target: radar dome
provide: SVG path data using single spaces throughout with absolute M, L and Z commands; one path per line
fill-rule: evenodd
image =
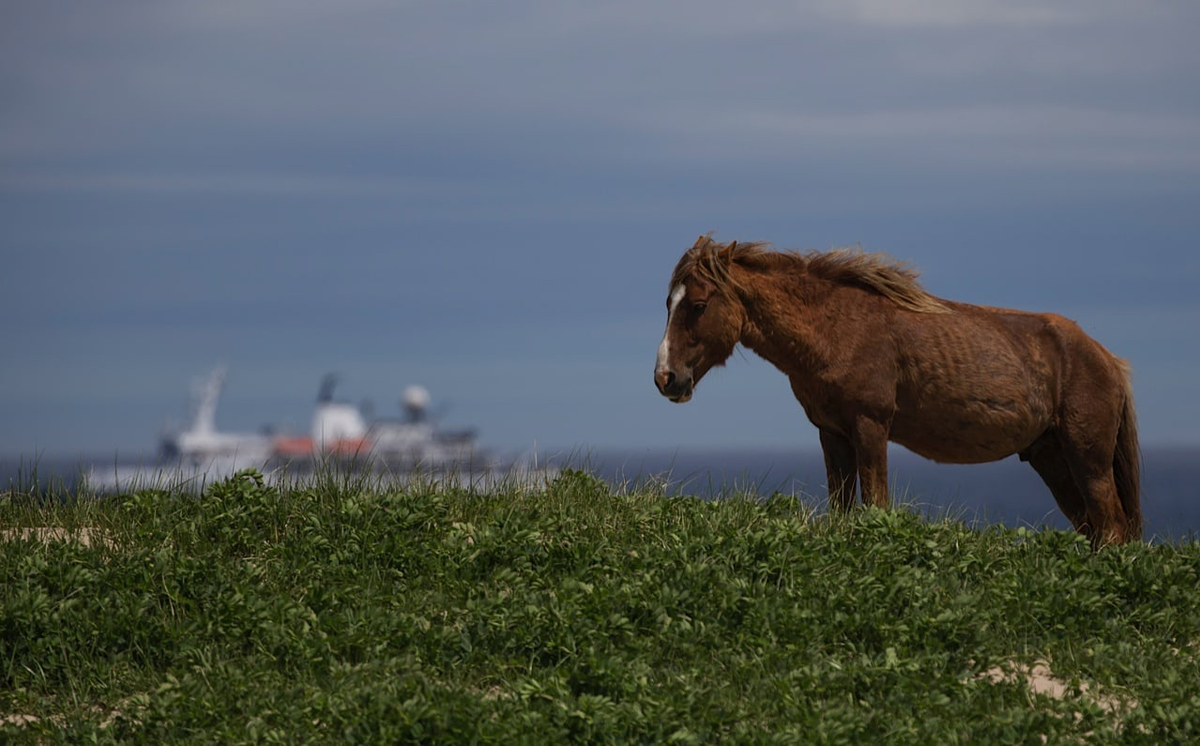
M 430 393 L 423 387 L 418 385 L 414 385 L 406 388 L 402 394 L 401 401 L 410 421 L 414 423 L 422 423 L 426 418 L 426 414 L 431 401 Z

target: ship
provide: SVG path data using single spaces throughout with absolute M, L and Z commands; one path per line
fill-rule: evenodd
M 534 451 L 507 460 L 479 447 L 475 429 L 446 430 L 438 426 L 429 390 L 420 385 L 410 385 L 402 391 L 396 416 L 376 417 L 363 410 L 374 409 L 335 399 L 338 376 L 329 373 L 321 380 L 308 432 L 301 434 L 266 426 L 261 432 L 230 432 L 217 429 L 216 413 L 227 370 L 220 366 L 192 385 L 190 415 L 187 425 L 165 428 L 160 437 L 156 462 L 145 464 L 96 467 L 84 475 L 88 487 L 99 492 L 124 491 L 154 485 L 204 484 L 246 468 L 257 468 L 269 477 L 302 477 L 324 470 L 370 472 L 404 480 L 415 475 L 479 483 L 546 473 L 546 465 L 539 466 Z
M 167 430 L 160 439 L 159 454 L 163 462 L 179 461 L 196 467 L 220 458 L 271 466 L 288 465 L 299 468 L 311 462 L 353 460 L 401 471 L 417 469 L 439 471 L 454 468 L 470 468 L 477 463 L 486 463 L 487 456 L 478 448 L 475 429 L 450 431 L 437 428 L 430 407 L 432 399 L 427 389 L 419 385 L 407 386 L 400 398 L 401 416 L 386 418 L 367 418 L 362 407 L 334 398 L 338 377 L 330 373 L 321 380 L 308 434 L 273 433 L 271 427 L 262 433 L 235 433 L 218 431 L 214 418 L 227 371 L 222 366 L 193 386 L 191 422 L 185 427 Z

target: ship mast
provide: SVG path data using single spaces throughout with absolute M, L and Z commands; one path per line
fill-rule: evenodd
M 207 378 L 194 382 L 192 392 L 194 404 L 191 432 L 208 434 L 216 432 L 215 421 L 215 413 L 226 372 L 225 367 L 217 367 Z

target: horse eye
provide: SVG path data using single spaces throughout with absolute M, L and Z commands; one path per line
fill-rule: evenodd
M 705 310 L 707 306 L 707 302 L 698 302 L 693 305 L 693 311 L 698 315 L 702 314 Z

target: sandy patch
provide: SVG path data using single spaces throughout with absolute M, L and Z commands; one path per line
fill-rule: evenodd
M 22 714 L 11 714 L 9 715 L 0 715 L 0 725 L 14 725 L 22 727 L 35 724 L 40 720 L 37 716 Z
M 63 542 L 72 541 L 77 542 L 86 547 L 97 545 L 111 547 L 115 544 L 106 533 L 95 527 L 82 527 L 71 529 L 63 527 L 24 527 L 4 530 L 0 531 L 0 541 L 25 540 L 34 540 L 42 542 Z
M 1047 663 L 1039 661 L 1032 666 L 1021 664 L 1015 664 L 1006 669 L 998 666 L 992 668 L 980 675 L 982 679 L 995 683 L 1014 683 L 1023 679 L 1032 693 L 1044 695 L 1057 699 L 1066 699 L 1072 693 L 1072 687 L 1066 682 L 1055 677 Z M 1077 689 L 1081 697 L 1095 704 L 1107 712 L 1120 714 L 1137 705 L 1136 701 L 1129 698 L 1122 698 L 1093 691 L 1086 682 L 1079 682 Z
M 1016 663 L 1006 667 L 996 666 L 980 674 L 975 678 L 993 683 L 1016 683 L 1024 681 L 1032 694 L 1039 694 L 1060 700 L 1069 699 L 1076 690 L 1080 697 L 1098 706 L 1111 716 L 1114 726 L 1120 729 L 1122 725 L 1122 716 L 1138 704 L 1133 697 L 1120 697 L 1101 693 L 1090 688 L 1086 682 L 1079 682 L 1075 688 L 1055 676 L 1045 661 L 1037 661 L 1032 666 Z M 1075 711 L 1073 715 L 1076 722 L 1082 721 L 1083 716 L 1081 712 Z M 1043 744 L 1048 743 L 1048 737 L 1043 733 L 1040 740 Z M 1090 731 L 1082 736 L 1086 738 L 1092 735 Z M 1031 696 L 1030 706 L 1035 704 Z
M 99 724 L 99 728 L 107 728 L 113 725 L 119 718 L 127 717 L 120 708 L 134 703 L 135 697 L 128 697 L 111 710 L 106 710 L 98 706 L 90 707 L 91 712 L 102 718 Z M 43 721 L 40 717 L 28 714 L 10 714 L 6 715 L 0 714 L 0 726 L 9 725 L 24 727 L 32 726 Z M 65 717 L 61 715 L 52 715 L 47 718 L 47 722 L 60 726 L 64 725 Z M 129 718 L 134 725 L 141 725 L 141 720 L 135 716 Z

